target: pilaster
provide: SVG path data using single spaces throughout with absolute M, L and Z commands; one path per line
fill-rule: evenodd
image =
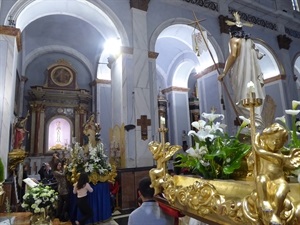
M 12 27 L 4 26 L 0 26 L 0 81 L 1 79 L 0 86 L 0 141 L 1 139 L 0 148 L 0 155 L 4 165 L 4 168 L 7 168 L 7 156 L 10 149 L 10 140 L 13 121 L 12 115 L 14 114 L 15 92 L 16 74 L 17 56 L 18 52 L 21 48 L 21 41 L 20 37 L 21 33 L 19 29 Z

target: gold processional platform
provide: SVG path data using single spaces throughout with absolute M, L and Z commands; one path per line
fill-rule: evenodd
M 268 221 L 262 221 L 262 219 L 271 217 L 271 212 L 264 216 L 261 209 L 256 209 L 256 203 L 253 194 L 255 191 L 255 185 L 254 181 L 222 180 L 207 180 L 195 177 L 178 175 L 173 176 L 167 176 L 162 186 L 162 196 L 165 198 L 159 197 L 155 198 L 160 202 L 164 203 L 186 215 L 207 223 L 211 225 L 218 224 L 222 225 L 259 224 L 273 224 Z M 280 224 L 300 224 L 300 219 L 299 215 L 300 211 L 300 184 L 296 183 L 290 183 L 289 186 L 290 190 L 288 197 L 293 204 L 293 208 L 283 216 L 286 220 Z
M 153 141 L 149 143 L 149 149 L 157 163 L 157 167 L 150 170 L 149 174 L 152 182 L 151 186 L 155 189 L 155 195 L 157 200 L 181 212 L 181 213 L 210 224 L 231 225 L 300 225 L 300 183 L 289 183 L 286 178 L 287 167 L 290 171 L 300 167 L 300 148 L 291 149 L 288 155 L 282 154 L 281 150 L 288 138 L 288 133 L 286 129 L 277 123 L 273 124 L 269 127 L 264 129 L 262 133 L 255 133 L 254 108 L 261 104 L 261 99 L 255 99 L 255 92 L 251 92 L 248 99 L 242 102 L 244 106 L 250 108 L 251 141 L 254 166 L 251 177 L 247 180 L 208 180 L 191 176 L 169 175 L 166 168 L 167 161 L 182 147 L 178 145 L 172 145 L 164 140 L 164 135 L 167 130 L 163 123 L 159 131 L 161 134 L 161 143 Z

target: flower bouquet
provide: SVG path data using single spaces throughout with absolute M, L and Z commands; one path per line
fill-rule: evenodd
M 241 116 L 240 119 L 244 120 L 235 136 L 230 136 L 224 132 L 225 125 L 218 122 L 214 122 L 218 117 L 220 120 L 224 119 L 224 115 L 220 114 L 216 114 L 213 110 L 212 113 L 202 113 L 202 116 L 205 120 L 194 121 L 191 125 L 196 129 L 189 131 L 188 135 L 193 137 L 194 146 L 190 148 L 184 153 L 178 155 L 176 159 L 176 166 L 188 169 L 190 173 L 199 175 L 206 179 L 226 179 L 230 178 L 234 171 L 240 168 L 243 160 L 247 154 L 251 151 L 251 143 L 244 143 L 240 141 L 239 136 L 242 131 L 251 121 Z
M 90 179 L 94 184 L 102 180 L 100 177 L 104 177 L 109 175 L 112 171 L 112 166 L 108 161 L 108 157 L 104 154 L 103 145 L 102 143 L 97 143 L 96 147 L 92 147 L 89 143 L 88 155 L 84 153 L 84 149 L 78 144 L 80 143 L 75 143 L 74 147 L 71 152 L 71 160 L 68 165 L 66 174 L 68 179 L 73 183 L 77 182 L 78 176 L 81 172 L 85 172 L 89 175 Z
M 30 189 L 29 190 L 23 197 L 23 202 L 21 206 L 27 211 L 29 211 L 35 214 L 49 212 L 53 212 L 56 207 L 56 205 L 58 198 L 58 194 L 55 190 L 48 186 L 46 186 L 42 184 L 38 184 L 38 185 Z

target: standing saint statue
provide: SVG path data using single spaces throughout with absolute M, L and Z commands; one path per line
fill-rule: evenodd
M 93 113 L 88 119 L 86 122 L 83 126 L 83 134 L 85 135 L 84 140 L 85 140 L 84 143 L 86 146 L 91 145 L 92 147 L 96 147 L 97 142 L 97 138 L 96 137 L 100 131 L 101 129 L 100 125 L 99 124 L 95 122 L 95 116 Z M 87 154 L 88 148 L 84 150 Z
M 26 117 L 25 118 L 23 117 L 18 118 L 18 120 L 15 125 L 14 128 L 14 138 L 13 149 L 21 149 L 23 144 L 24 138 L 25 140 L 26 133 L 28 133 L 27 129 L 26 131 L 26 126 L 29 115 L 30 115 L 28 110 Z
M 254 43 L 251 39 L 249 35 L 244 32 L 242 28 L 243 26 L 247 26 L 251 27 L 254 25 L 246 22 L 241 22 L 239 12 L 235 12 L 233 15 L 235 19 L 235 22 L 230 21 L 226 21 L 227 25 L 230 26 L 230 33 L 231 37 L 229 43 L 230 53 L 226 61 L 225 66 L 223 72 L 219 75 L 218 80 L 222 82 L 224 77 L 228 74 L 230 74 L 231 81 L 232 87 L 234 94 L 234 100 L 237 105 L 237 111 L 239 115 L 248 118 L 250 117 L 249 109 L 242 106 L 242 104 L 238 104 L 244 99 L 249 98 L 248 94 L 247 85 L 250 81 L 254 82 L 256 98 L 265 99 L 265 94 L 263 90 L 263 75 L 260 68 L 258 61 L 260 59 L 265 55 L 261 53 L 255 47 Z M 256 125 L 258 129 L 262 129 L 264 125 L 261 115 L 261 108 L 257 107 L 255 113 L 255 119 Z

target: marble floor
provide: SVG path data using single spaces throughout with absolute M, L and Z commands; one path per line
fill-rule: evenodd
M 130 213 L 133 210 L 117 210 L 112 214 L 112 218 L 110 220 L 103 222 L 95 223 L 92 225 L 127 225 L 128 221 L 128 217 Z M 52 223 L 52 225 L 72 225 L 72 223 L 70 222 L 61 222 L 57 219 L 54 219 Z

